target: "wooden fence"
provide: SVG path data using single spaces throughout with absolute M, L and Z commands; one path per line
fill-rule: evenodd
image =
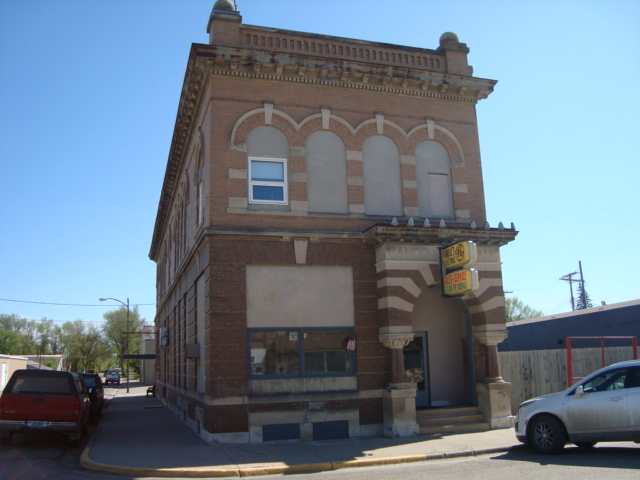
M 502 376 L 504 380 L 511 383 L 511 402 L 512 412 L 515 416 L 518 405 L 524 401 L 538 396 L 561 391 L 568 388 L 567 375 L 567 353 L 565 349 L 547 350 L 499 352 L 499 360 Z M 575 377 L 583 377 L 602 367 L 602 353 L 600 348 L 572 348 L 573 372 Z M 605 366 L 621 361 L 633 359 L 632 346 L 627 347 L 605 347 Z

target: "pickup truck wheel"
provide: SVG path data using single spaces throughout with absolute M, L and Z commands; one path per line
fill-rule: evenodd
M 562 451 L 566 443 L 567 437 L 564 427 L 559 420 L 554 417 L 547 415 L 542 415 L 535 418 L 530 426 L 529 437 L 529 442 L 538 453 L 549 454 L 554 454 Z
M 79 447 L 81 442 L 82 436 L 82 428 L 79 428 L 77 431 L 72 434 L 69 435 L 68 440 L 68 445 L 72 447 Z
M 10 446 L 13 440 L 13 438 L 14 432 L 9 431 L 4 435 L 0 437 L 0 444 L 3 446 Z

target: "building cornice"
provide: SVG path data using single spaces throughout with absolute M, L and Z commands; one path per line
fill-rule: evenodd
M 375 225 L 364 232 L 364 239 L 367 244 L 376 247 L 385 243 L 423 244 L 430 245 L 448 245 L 464 241 L 472 241 L 480 245 L 487 245 L 502 246 L 514 240 L 518 233 L 514 228 L 509 229 L 503 228 L 478 228 L 459 226 L 448 227 L 432 226 L 403 226 Z
M 353 60 L 337 56 L 308 53 L 295 53 L 244 46 L 228 46 L 193 44 L 191 49 L 182 90 L 159 203 L 149 256 L 155 262 L 170 212 L 172 199 L 177 186 L 179 169 L 183 162 L 196 121 L 206 83 L 211 76 L 228 76 L 249 78 L 288 83 L 305 83 L 349 89 L 367 90 L 417 98 L 429 98 L 475 105 L 479 99 L 487 98 L 497 81 L 468 76 L 445 73 L 442 67 L 432 69 L 375 61 Z M 370 44 L 440 56 L 444 62 L 445 57 L 434 51 L 363 42 Z
M 490 95 L 497 81 L 470 76 L 448 73 L 443 69 L 430 69 L 379 61 L 358 60 L 308 53 L 296 53 L 280 52 L 268 49 L 221 46 L 194 45 L 198 50 L 197 69 L 204 74 L 236 76 L 282 82 L 327 85 L 340 88 L 369 90 L 407 96 L 431 98 L 474 104 Z

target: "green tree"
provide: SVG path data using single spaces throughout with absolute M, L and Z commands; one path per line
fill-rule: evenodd
M 576 310 L 579 310 L 593 307 L 592 301 L 588 293 L 584 287 L 583 288 L 584 283 L 579 281 L 578 286 L 576 304 Z
M 84 340 L 79 347 L 82 371 L 86 372 L 99 369 L 101 361 L 105 356 L 107 348 L 106 340 L 103 336 L 101 330 L 96 326 L 92 324 L 85 329 L 84 335 Z
M 37 322 L 33 320 L 29 320 L 16 314 L 0 314 L 0 338 L 6 339 L 7 344 L 0 345 L 0 349 L 4 354 L 17 355 L 21 355 L 36 354 L 38 349 L 37 338 Z
M 51 320 L 45 317 L 36 323 L 35 333 L 36 337 L 36 341 L 38 348 L 38 352 L 42 354 L 57 354 L 58 336 L 60 332 L 60 328 Z
M 110 352 L 107 351 L 107 343 L 100 329 L 95 325 L 91 324 L 87 325 L 85 321 L 79 320 L 72 322 L 65 322 L 60 329 L 60 347 L 67 357 L 67 363 L 70 370 L 75 371 L 87 372 L 93 370 L 99 370 L 101 365 L 110 357 Z
M 60 334 L 60 341 L 62 349 L 66 356 L 68 368 L 72 371 L 79 371 L 79 366 L 83 363 L 82 356 L 82 344 L 85 340 L 85 325 L 80 319 L 73 322 L 66 322 L 62 324 Z
M 20 342 L 19 335 L 16 331 L 8 329 L 4 327 L 0 327 L 0 354 L 9 355 L 19 355 L 19 346 Z
M 505 313 L 506 321 L 509 322 L 539 317 L 544 315 L 542 311 L 533 308 L 525 304 L 516 297 L 505 299 Z
M 141 318 L 137 306 L 131 308 L 128 316 L 126 307 L 122 306 L 116 310 L 107 312 L 103 315 L 105 322 L 103 325 L 103 332 L 106 339 L 112 352 L 116 354 L 121 367 L 125 367 L 124 354 L 138 354 L 140 350 L 141 333 L 145 324 L 145 319 Z M 132 364 L 137 365 L 138 361 Z

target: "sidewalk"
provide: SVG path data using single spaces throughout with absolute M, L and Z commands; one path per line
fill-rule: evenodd
M 192 477 L 229 477 L 327 470 L 352 467 L 411 462 L 503 452 L 518 444 L 512 429 L 445 436 L 424 436 L 392 439 L 379 437 L 333 441 L 260 444 L 224 444 L 208 445 L 154 397 L 146 397 L 146 388 L 134 382 L 128 394 L 123 386 L 117 390 L 101 422 L 81 457 L 81 464 L 89 469 L 136 476 L 169 477 L 173 476 Z M 115 389 L 107 389 L 107 396 Z

